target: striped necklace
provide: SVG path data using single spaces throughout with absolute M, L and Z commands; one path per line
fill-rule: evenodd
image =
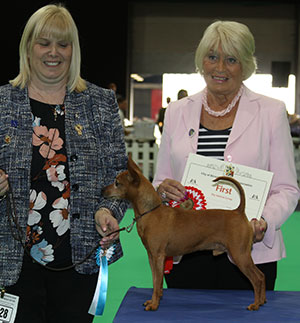
M 243 86 L 242 84 L 237 94 L 229 105 L 223 110 L 219 111 L 215 111 L 211 109 L 208 105 L 207 100 L 207 88 L 205 88 L 204 92 L 203 105 L 206 112 L 211 115 L 215 117 L 220 117 L 225 115 L 229 113 L 233 108 L 236 104 L 237 102 L 240 98 L 242 94 L 243 90 Z

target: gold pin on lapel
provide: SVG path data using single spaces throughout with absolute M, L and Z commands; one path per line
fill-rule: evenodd
M 82 134 L 82 129 L 83 129 L 82 125 L 78 124 L 75 126 L 75 129 L 79 136 L 83 135 Z
M 6 135 L 4 141 L 8 144 L 12 143 L 11 142 L 11 137 L 8 135 Z

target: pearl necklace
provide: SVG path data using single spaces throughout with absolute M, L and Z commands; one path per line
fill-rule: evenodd
M 204 92 L 203 105 L 206 112 L 211 115 L 217 117 L 223 116 L 229 113 L 233 108 L 236 104 L 237 102 L 240 98 L 242 94 L 243 90 L 243 86 L 242 84 L 237 94 L 232 101 L 227 107 L 226 109 L 219 111 L 215 111 L 211 109 L 208 105 L 207 100 L 207 88 L 205 88 Z

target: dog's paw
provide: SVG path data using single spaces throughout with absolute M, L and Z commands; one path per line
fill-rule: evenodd
M 257 304 L 253 303 L 255 304 L 251 304 L 246 308 L 250 311 L 254 311 L 258 310 L 260 306 L 258 305 L 260 304 Z
M 143 305 L 145 306 L 145 310 L 148 311 L 156 311 L 158 307 L 158 304 L 153 303 L 152 300 L 150 300 L 146 301 Z

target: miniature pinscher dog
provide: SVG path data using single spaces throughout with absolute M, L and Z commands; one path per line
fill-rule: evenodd
M 157 310 L 163 293 L 163 281 L 164 263 L 167 256 L 179 256 L 199 250 L 212 250 L 215 255 L 226 252 L 245 276 L 250 280 L 254 290 L 254 303 L 248 306 L 248 310 L 257 310 L 266 302 L 265 289 L 265 276 L 255 265 L 251 256 L 251 250 L 253 242 L 253 230 L 245 214 L 245 195 L 242 187 L 234 178 L 222 176 L 217 178 L 213 181 L 228 181 L 233 183 L 238 189 L 240 196 L 240 204 L 235 210 L 213 209 L 197 210 L 188 210 L 181 208 L 174 208 L 162 204 L 161 199 L 150 182 L 144 176 L 136 164 L 129 157 L 128 162 L 128 169 L 117 176 L 115 182 L 103 189 L 103 195 L 108 198 L 130 200 L 134 211 L 137 231 L 147 251 L 153 279 L 153 290 L 152 299 L 144 302 L 145 310 Z

